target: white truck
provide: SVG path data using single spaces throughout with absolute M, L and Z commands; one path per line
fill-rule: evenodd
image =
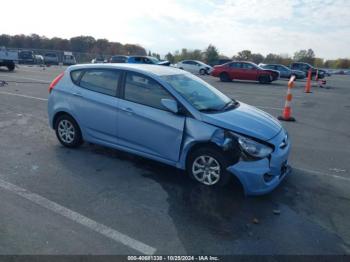
M 0 67 L 3 66 L 7 67 L 9 71 L 13 71 L 15 68 L 15 64 L 18 63 L 18 52 L 16 51 L 10 51 L 8 50 L 4 47 L 0 47 Z

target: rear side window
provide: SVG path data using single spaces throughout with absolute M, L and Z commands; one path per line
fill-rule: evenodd
M 138 57 L 136 57 L 133 59 L 137 62 L 142 62 L 142 58 Z
M 126 62 L 126 58 L 124 57 L 112 57 L 111 61 L 117 63 L 125 63 Z M 98 59 L 102 61 L 104 60 L 102 59 Z
M 126 100 L 141 104 L 159 109 L 166 110 L 161 103 L 161 99 L 165 98 L 168 99 L 173 99 L 171 95 L 159 84 L 154 80 L 146 76 L 136 73 L 128 72 L 126 77 L 125 86 L 124 97 Z
M 70 76 L 71 74 L 71 78 L 73 82 L 73 83 L 78 84 L 79 78 L 80 80 L 80 75 L 82 74 L 83 70 L 74 70 L 76 71 L 71 71 Z
M 49 53 L 44 55 L 47 57 L 50 57 L 55 58 L 58 56 L 55 54 Z
M 87 70 L 83 75 L 79 83 L 80 86 L 86 89 L 100 93 L 108 95 L 115 96 L 117 91 L 118 84 L 120 75 L 120 71 L 115 70 L 94 69 L 96 70 Z
M 295 69 L 301 69 L 301 65 L 299 64 L 292 64 L 292 68 Z
M 246 63 L 242 63 L 242 68 L 245 69 L 254 69 L 255 67 L 253 65 Z
M 232 68 L 240 68 L 240 63 L 231 63 L 230 66 Z

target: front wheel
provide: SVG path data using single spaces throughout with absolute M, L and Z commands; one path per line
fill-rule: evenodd
M 82 143 L 83 141 L 80 128 L 74 119 L 68 115 L 61 115 L 57 120 L 55 124 L 55 127 L 56 135 L 61 144 L 66 147 L 73 148 L 79 147 Z
M 192 179 L 196 180 L 198 182 L 207 186 L 223 186 L 227 184 L 230 180 L 231 176 L 226 169 L 228 167 L 229 163 L 227 159 L 223 153 L 219 150 L 214 148 L 209 147 L 205 147 L 196 150 L 191 154 L 187 163 L 187 171 Z
M 7 65 L 7 67 L 10 72 L 14 71 L 15 67 L 15 64 L 13 63 L 11 63 Z
M 200 75 L 205 75 L 206 74 L 206 70 L 204 69 L 200 69 L 199 72 Z

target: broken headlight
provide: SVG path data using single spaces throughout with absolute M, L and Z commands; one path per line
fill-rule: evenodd
M 245 154 L 253 158 L 261 159 L 267 157 L 273 152 L 273 148 L 264 144 L 258 142 L 254 140 L 244 136 L 236 134 L 232 134 L 236 137 L 240 147 L 244 154 Z

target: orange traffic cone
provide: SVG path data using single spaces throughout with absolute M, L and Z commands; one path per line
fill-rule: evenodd
M 290 79 L 288 83 L 288 85 L 287 94 L 282 116 L 279 116 L 278 119 L 284 121 L 297 121 L 291 116 L 292 114 L 291 106 L 292 96 L 291 90 L 294 86 L 295 76 L 293 75 Z
M 307 81 L 305 87 L 305 91 L 303 92 L 307 93 L 311 93 L 311 77 L 312 73 L 311 68 L 308 72 L 308 74 Z

